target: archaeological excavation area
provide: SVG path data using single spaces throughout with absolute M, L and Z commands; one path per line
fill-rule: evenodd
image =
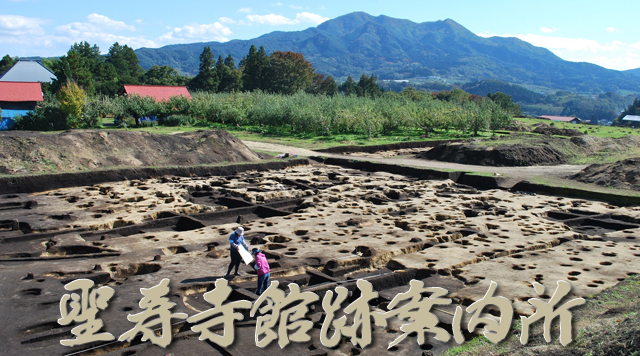
M 300 159 L 300 164 L 278 169 L 251 168 L 251 164 L 223 174 L 164 174 L 82 184 L 40 191 L 34 182 L 28 187 L 32 193 L 8 193 L 0 195 L 0 297 L 1 301 L 0 350 L 1 355 L 282 355 L 421 355 L 425 350 L 438 355 L 456 342 L 441 343 L 428 334 L 426 344 L 418 345 L 414 334 L 389 350 L 386 346 L 400 335 L 403 321 L 392 318 L 386 328 L 372 326 L 372 344 L 362 350 L 345 338 L 334 348 L 325 348 L 318 339 L 323 320 L 322 296 L 340 285 L 352 291 L 342 308 L 360 296 L 355 282 L 361 277 L 371 282 L 379 297 L 370 302 L 372 310 L 385 311 L 396 294 L 407 292 L 411 279 L 422 280 L 425 286 L 445 288 L 453 302 L 434 311 L 440 326 L 451 333 L 456 305 L 468 306 L 484 296 L 493 280 L 499 285 L 496 294 L 510 299 L 517 317 L 534 313 L 527 299 L 538 296 L 531 283 L 535 281 L 547 287 L 543 299 L 551 297 L 559 280 L 569 281 L 573 287 L 569 298 L 589 296 L 615 284 L 640 269 L 640 207 L 516 189 L 489 188 L 459 174 L 404 174 L 396 167 L 392 173 L 359 162 L 361 168 Z M 305 317 L 313 323 L 309 342 L 291 343 L 282 351 L 276 340 L 263 350 L 255 345 L 256 319 L 243 310 L 244 320 L 235 322 L 235 342 L 226 349 L 208 341 L 200 341 L 188 322 L 174 319 L 172 343 L 165 349 L 141 340 L 140 335 L 130 342 L 108 341 L 73 347 L 61 346 L 60 340 L 74 338 L 70 331 L 79 324 L 59 325 L 61 297 L 67 293 L 63 285 L 80 278 L 92 279 L 96 287 L 108 286 L 116 290 L 106 309 L 97 313 L 107 331 L 117 338 L 135 325 L 126 316 L 140 312 L 141 288 L 150 288 L 169 278 L 169 301 L 176 304 L 170 312 L 193 315 L 214 307 L 202 298 L 226 272 L 229 261 L 229 234 L 242 224 L 248 244 L 265 252 L 271 267 L 271 276 L 285 292 L 290 282 L 321 296 Z M 233 290 L 227 301 L 255 300 L 256 272 L 249 266 L 241 265 L 241 275 L 228 281 Z M 499 317 L 498 309 L 484 311 Z M 354 322 L 350 313 L 347 324 Z

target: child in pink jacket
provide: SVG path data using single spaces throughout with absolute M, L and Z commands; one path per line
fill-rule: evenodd
M 257 248 L 253 248 L 252 253 L 256 259 L 255 266 L 256 271 L 257 269 L 258 283 L 256 293 L 258 296 L 268 287 L 270 279 L 270 268 L 265 255 Z

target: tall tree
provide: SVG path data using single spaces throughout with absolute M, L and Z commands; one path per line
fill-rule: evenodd
M 339 92 L 337 85 L 335 81 L 331 75 L 326 78 L 324 74 L 316 73 L 314 77 L 312 86 L 307 91 L 314 94 L 319 95 L 324 95 L 333 96 L 338 94 Z
M 311 63 L 306 60 L 302 54 L 290 51 L 284 52 L 276 51 L 271 54 L 269 61 L 269 69 L 268 73 L 270 80 L 270 90 L 275 93 L 290 94 L 306 89 L 312 86 L 315 74 Z
M 75 43 L 70 49 L 67 54 L 54 63 L 54 72 L 57 78 L 54 82 L 53 87 L 57 91 L 64 85 L 68 83 L 75 83 L 88 94 L 93 94 L 95 91 L 95 82 L 93 76 L 101 70 L 101 67 L 104 63 L 104 59 L 100 54 L 100 49 L 95 45 L 91 46 L 87 41 L 79 43 Z
M 495 103 L 508 112 L 512 115 L 518 116 L 522 115 L 522 111 L 521 106 L 513 102 L 511 95 L 507 95 L 501 92 L 497 92 L 493 94 L 489 93 L 486 97 L 490 99 Z
M 373 74 L 369 77 L 363 73 L 356 87 L 357 95 L 363 97 L 376 97 L 382 95 L 382 91 L 377 83 L 377 77 Z
M 13 58 L 9 55 L 7 53 L 0 61 L 0 75 L 1 75 L 11 68 L 17 61 L 17 60 Z
M 225 59 L 224 63 L 229 69 L 228 75 L 226 76 L 221 84 L 223 86 L 223 90 L 227 92 L 236 92 L 242 90 L 242 71 L 235 67 L 235 62 L 233 58 L 230 54 Z
M 205 46 L 201 55 L 200 56 L 200 61 L 199 72 L 197 76 L 192 80 L 191 86 L 193 89 L 205 91 L 210 91 L 214 92 L 218 90 L 219 82 L 217 76 L 214 69 L 215 63 L 213 54 L 209 46 Z
M 122 46 L 116 41 L 110 48 L 108 53 L 105 58 L 105 62 L 113 66 L 117 74 L 117 81 L 120 86 L 126 84 L 138 84 L 144 72 L 143 68 L 139 64 L 139 60 L 134 50 L 130 47 L 126 45 Z
M 225 57 L 224 63 L 226 66 L 232 69 L 237 69 L 235 63 L 234 58 L 233 58 L 230 53 L 227 57 L 226 59 Z
M 154 85 L 164 85 L 171 86 L 184 85 L 186 78 L 181 76 L 175 69 L 166 65 L 162 66 L 154 65 L 146 71 L 142 78 L 142 82 L 145 84 Z
M 267 80 L 269 63 L 269 59 L 263 46 L 262 46 L 257 50 L 253 44 L 250 48 L 248 56 L 244 58 L 241 62 L 243 90 L 247 91 L 260 90 L 267 90 L 269 87 Z
M 216 75 L 219 81 L 218 92 L 230 92 L 239 91 L 241 87 L 241 75 L 240 71 L 235 68 L 233 57 L 230 55 L 223 61 L 221 54 L 215 66 Z
M 348 77 L 344 83 L 339 88 L 341 92 L 348 96 L 353 94 L 357 94 L 356 86 L 355 82 L 351 76 L 348 76 Z

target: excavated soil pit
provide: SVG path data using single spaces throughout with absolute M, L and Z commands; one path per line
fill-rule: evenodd
M 289 283 L 297 283 L 302 290 L 317 293 L 320 297 L 306 317 L 314 323 L 310 342 L 290 344 L 284 351 L 294 354 L 420 354 L 427 350 L 437 355 L 455 344 L 438 342 L 428 333 L 426 344 L 419 346 L 412 335 L 389 351 L 386 346 L 402 333 L 403 320 L 391 319 L 387 328 L 372 327 L 373 343 L 364 350 L 355 347 L 345 338 L 332 350 L 320 345 L 318 334 L 323 320 L 321 300 L 325 293 L 340 285 L 352 292 L 344 306 L 358 298 L 357 278 L 366 278 L 379 294 L 369 305 L 384 312 L 395 295 L 406 292 L 411 279 L 422 280 L 426 287 L 445 287 L 454 303 L 434 310 L 442 328 L 450 331 L 456 304 L 469 305 L 483 297 L 492 279 L 499 284 L 498 294 L 511 300 L 518 315 L 533 313 L 526 299 L 537 296 L 530 283 L 539 281 L 551 296 L 559 279 L 572 282 L 571 296 L 587 296 L 601 291 L 640 269 L 640 208 L 558 196 L 528 195 L 498 189 L 482 190 L 447 179 L 425 180 L 380 171 L 371 172 L 321 164 L 274 170 L 204 177 L 166 177 L 95 184 L 29 194 L 1 195 L 0 205 L 5 207 L 0 225 L 0 294 L 3 298 L 0 352 L 4 355 L 61 355 L 86 350 L 90 346 L 65 348 L 58 341 L 70 337 L 70 327 L 58 327 L 59 301 L 66 292 L 64 284 L 78 278 L 89 278 L 99 286 L 111 286 L 116 292 L 107 309 L 98 314 L 108 331 L 117 337 L 133 327 L 126 315 L 139 312 L 140 288 L 150 288 L 165 278 L 171 279 L 169 300 L 176 304 L 172 311 L 192 315 L 212 307 L 202 298 L 226 272 L 229 261 L 228 238 L 238 225 L 244 226 L 246 241 L 264 252 L 271 266 L 271 279 L 285 292 Z M 91 345 L 95 352 L 109 355 L 182 353 L 186 350 L 215 355 L 282 354 L 277 342 L 262 350 L 253 344 L 256 320 L 243 311 L 244 320 L 236 323 L 236 343 L 224 349 L 200 340 L 190 329 L 191 324 L 182 324 L 167 350 L 142 342 Z M 240 277 L 230 279 L 230 301 L 255 300 L 256 272 L 243 264 Z M 347 324 L 353 322 L 353 315 L 347 315 Z M 471 317 L 465 312 L 463 324 Z

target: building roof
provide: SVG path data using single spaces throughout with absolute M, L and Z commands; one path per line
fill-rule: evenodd
M 0 81 L 23 82 L 52 82 L 52 80 L 56 78 L 55 74 L 39 62 L 35 61 L 26 61 L 20 60 L 0 77 Z
M 543 115 L 539 117 L 547 119 L 554 121 L 557 121 L 570 122 L 577 119 L 577 120 L 582 121 L 582 120 L 576 117 L 559 116 Z
M 157 101 L 161 101 L 168 100 L 174 96 L 183 96 L 188 99 L 192 99 L 190 94 L 185 86 L 167 86 L 145 85 L 124 85 L 124 92 L 128 95 L 137 94 L 143 97 L 149 96 L 153 98 Z
M 41 84 L 37 82 L 16 82 L 0 81 L 0 102 L 26 102 L 43 101 L 43 96 Z
M 622 121 L 629 121 L 640 122 L 640 116 L 636 115 L 626 115 L 623 119 L 622 117 Z

